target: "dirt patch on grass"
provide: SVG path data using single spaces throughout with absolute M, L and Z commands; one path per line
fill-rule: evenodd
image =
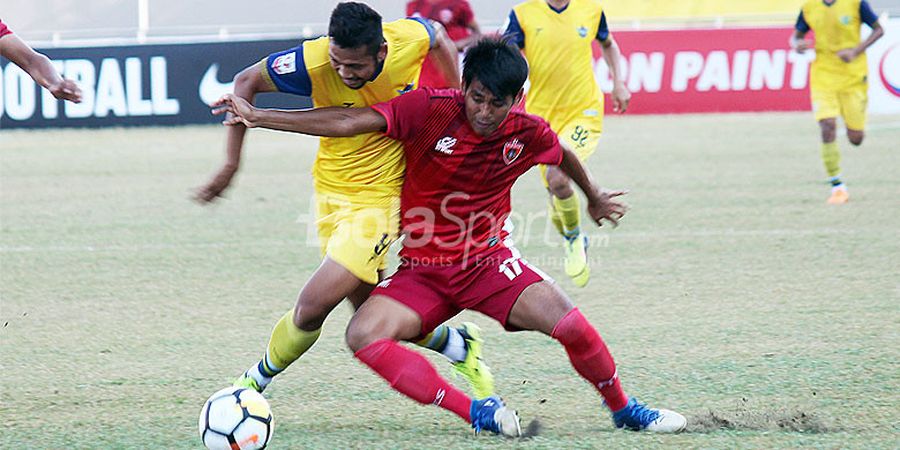
M 521 439 L 527 439 L 532 438 L 538 436 L 543 430 L 543 424 L 539 418 L 534 418 L 522 431 Z
M 754 406 L 748 400 L 740 400 L 733 408 L 711 409 L 704 413 L 688 417 L 688 425 L 686 431 L 703 433 L 722 429 L 743 430 L 802 432 L 813 433 L 824 433 L 838 431 L 837 427 L 829 423 L 813 411 L 801 408 L 778 408 Z

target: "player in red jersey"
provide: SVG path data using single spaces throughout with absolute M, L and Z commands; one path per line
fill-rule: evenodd
M 614 199 L 623 192 L 607 192 L 597 187 L 575 153 L 560 146 L 555 134 L 544 120 L 513 108 L 520 98 L 527 73 L 526 61 L 516 49 L 496 40 L 485 39 L 466 53 L 463 75 L 463 91 L 423 89 L 368 108 L 331 108 L 303 111 L 258 110 L 237 97 L 226 96 L 217 103 L 218 112 L 232 112 L 235 116 L 224 121 L 322 136 L 344 136 L 379 130 L 403 143 L 407 161 L 406 176 L 401 195 L 401 222 L 405 236 L 399 271 L 379 284 L 365 304 L 356 312 L 347 329 L 347 341 L 355 356 L 388 381 L 393 388 L 422 404 L 434 404 L 454 412 L 477 430 L 484 429 L 512 437 L 521 434 L 518 417 L 497 396 L 475 401 L 443 379 L 423 356 L 397 343 L 401 340 L 413 340 L 465 309 L 476 310 L 497 320 L 508 330 L 537 330 L 562 343 L 576 371 L 600 391 L 617 427 L 662 432 L 678 432 L 686 426 L 686 418 L 672 411 L 648 408 L 623 392 L 612 357 L 600 335 L 551 279 L 525 261 L 508 240 L 504 225 L 510 212 L 510 189 L 517 178 L 538 163 L 556 165 L 577 183 L 588 198 L 588 212 L 599 226 L 606 219 L 615 225 L 626 209 Z
M 463 52 L 466 48 L 477 40 L 481 35 L 480 29 L 468 0 L 412 0 L 406 4 L 406 16 L 411 17 L 421 17 L 441 24 L 459 52 Z M 431 57 L 425 59 L 419 82 L 419 87 L 448 88 L 458 87 L 458 81 L 450 84 Z
M 46 56 L 33 50 L 30 46 L 20 39 L 0 20 L 0 56 L 10 60 L 25 71 L 41 86 L 47 89 L 55 98 L 80 103 L 82 98 L 81 90 L 74 81 L 62 77 Z

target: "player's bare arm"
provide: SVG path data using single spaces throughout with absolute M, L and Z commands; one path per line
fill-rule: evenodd
M 201 203 L 208 203 L 214 201 L 228 187 L 239 168 L 244 138 L 246 130 L 242 123 L 227 128 L 226 147 L 226 161 L 214 176 L 203 186 L 197 189 L 194 196 L 195 200 Z M 244 99 L 248 102 L 253 102 L 256 93 L 273 91 L 275 89 L 262 77 L 262 71 L 266 69 L 264 60 L 246 68 L 234 77 L 234 96 Z
M 877 21 L 872 28 L 872 32 L 867 39 L 862 42 L 856 47 L 839 50 L 836 54 L 845 62 L 849 63 L 856 59 L 860 55 L 864 53 L 867 49 L 884 35 L 884 29 Z
M 627 210 L 627 206 L 616 200 L 616 197 L 626 194 L 625 190 L 605 191 L 596 184 L 578 156 L 571 150 L 563 148 L 563 157 L 559 167 L 564 173 L 574 181 L 585 194 L 588 200 L 588 211 L 591 216 L 598 226 L 602 226 L 602 221 L 606 220 L 616 226 Z
M 383 116 L 370 108 L 356 108 L 330 107 L 305 110 L 284 110 L 256 108 L 246 100 L 233 94 L 227 94 L 212 104 L 214 114 L 227 114 L 224 125 L 253 128 L 257 127 L 327 137 L 347 137 L 360 134 L 387 130 L 387 123 Z
M 603 57 L 608 67 L 612 77 L 613 83 L 613 89 L 611 93 L 611 97 L 613 101 L 613 110 L 619 113 L 623 113 L 627 110 L 631 97 L 631 93 L 627 88 L 623 77 L 620 62 L 622 58 L 621 52 L 617 43 L 611 33 L 606 40 L 600 41 L 603 48 Z
M 450 39 L 444 28 L 440 23 L 432 21 L 431 23 L 435 31 L 435 38 L 433 47 L 429 51 L 429 56 L 434 62 L 450 85 L 449 88 L 459 88 L 459 81 L 461 77 L 459 72 L 458 55 L 456 44 Z
M 13 33 L 0 38 L 0 55 L 8 59 L 23 69 L 40 85 L 48 90 L 55 98 L 80 103 L 82 96 L 81 90 L 74 81 L 62 78 L 47 56 L 35 51 Z
M 454 42 L 455 47 L 458 52 L 462 52 L 471 45 L 475 42 L 482 38 L 482 34 L 479 26 L 476 20 L 474 18 L 465 26 L 470 30 L 471 34 L 466 37 Z
M 806 39 L 807 32 L 799 30 L 795 30 L 789 41 L 790 47 L 798 53 L 803 53 L 808 49 L 812 48 L 812 41 Z

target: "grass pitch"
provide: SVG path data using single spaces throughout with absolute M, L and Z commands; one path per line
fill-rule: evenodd
M 723 115 L 609 118 L 601 150 L 589 161 L 594 174 L 605 186 L 629 188 L 632 210 L 617 230 L 593 230 L 593 277 L 587 288 L 578 290 L 564 277 L 557 240 L 546 240 L 545 197 L 536 173 L 527 174 L 514 189 L 514 208 L 525 220 L 518 243 L 525 256 L 556 278 L 598 328 L 616 357 L 625 389 L 645 402 L 681 411 L 691 420 L 688 432 L 673 437 L 615 431 L 595 392 L 572 369 L 556 342 L 535 333 L 506 334 L 490 320 L 468 312 L 453 321 L 475 320 L 486 330 L 486 358 L 496 374 L 498 392 L 527 420 L 539 416 L 544 426 L 539 437 L 519 442 L 472 434 L 468 426 L 449 413 L 404 399 L 350 355 L 341 337 L 351 311 L 343 305 L 329 318 L 319 343 L 267 390 L 277 423 L 272 448 L 377 448 L 836 447 L 897 448 L 900 401 L 900 182 L 900 117 L 874 117 L 866 144 L 858 149 L 841 142 L 851 203 L 828 207 L 815 125 L 810 114 Z M 212 127 L 1 132 L 0 137 L 0 353 L 4 377 L 0 394 L 0 448 L 199 448 L 196 419 L 205 397 L 225 385 L 261 355 L 272 324 L 293 304 L 297 292 L 318 264 L 318 250 L 307 243 L 315 139 L 262 131 L 252 132 L 238 184 L 220 204 L 204 208 L 188 201 L 189 188 L 201 184 L 222 159 L 223 129 Z M 450 367 L 438 357 L 431 358 L 446 376 Z

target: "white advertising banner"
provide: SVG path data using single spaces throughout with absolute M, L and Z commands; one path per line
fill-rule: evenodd
M 880 21 L 885 30 L 885 36 L 867 50 L 869 69 L 869 114 L 900 114 L 900 18 L 883 19 Z

